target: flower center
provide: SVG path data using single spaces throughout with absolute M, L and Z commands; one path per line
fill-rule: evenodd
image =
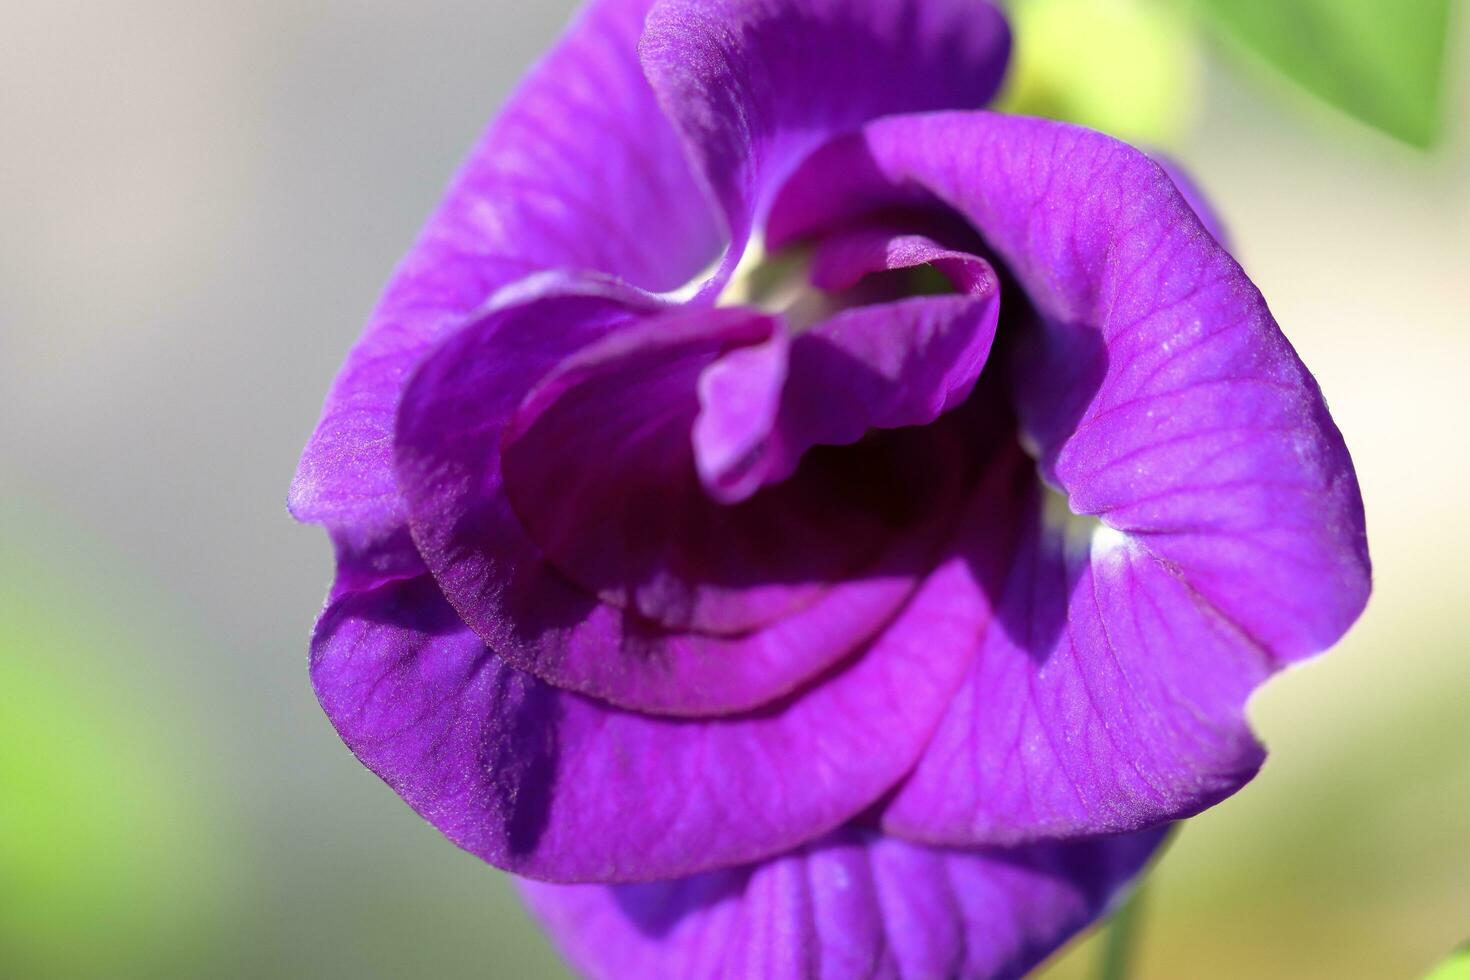
M 1069 552 L 1098 558 L 1115 553 L 1130 542 L 1125 533 L 1109 526 L 1093 515 L 1079 514 L 1072 510 L 1065 493 L 1042 481 L 1043 505 L 1042 519 L 1045 527 L 1060 537 Z
M 811 248 L 798 245 L 785 248 L 773 254 L 766 251 L 762 236 L 755 235 L 747 246 L 728 283 L 717 299 L 717 305 L 747 305 L 769 312 L 784 312 L 809 299 L 808 294 L 815 291 L 810 285 Z
M 846 309 L 921 295 L 936 295 L 955 292 L 953 284 L 931 264 L 869 274 L 853 287 L 839 291 L 825 291 L 814 286 L 811 280 L 815 248 L 809 244 L 796 244 L 772 253 L 767 252 L 762 236 L 755 234 L 747 246 L 728 283 L 717 299 L 717 306 L 740 305 L 783 316 L 790 331 L 796 335 Z

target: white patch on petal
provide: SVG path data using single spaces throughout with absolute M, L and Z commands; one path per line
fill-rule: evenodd
M 719 270 L 723 259 L 723 255 L 714 260 L 703 270 L 683 285 L 660 294 L 661 298 L 673 303 L 686 303 L 698 295 Z
M 752 279 L 753 275 L 769 258 L 765 247 L 763 234 L 755 232 L 751 236 L 725 288 L 718 298 L 718 305 L 734 305 L 753 304 L 757 298 Z
M 1107 525 L 1096 516 L 1076 513 L 1071 508 L 1065 494 L 1049 487 L 1044 487 L 1043 526 L 1059 536 L 1068 552 L 1075 555 L 1089 555 L 1093 560 L 1122 555 L 1132 541 L 1126 533 Z
M 1107 525 L 1097 518 L 1087 518 L 1095 523 L 1091 539 L 1091 552 L 1095 557 L 1108 555 L 1131 544 L 1131 539 L 1123 532 Z
M 757 231 L 752 233 L 726 285 L 716 299 L 717 306 L 749 305 L 770 310 L 781 305 L 768 303 L 772 291 L 788 292 L 792 287 L 785 269 L 779 269 L 778 282 L 772 283 L 773 274 L 766 267 L 771 257 L 765 247 L 763 233 Z M 661 294 L 663 298 L 675 302 L 686 302 L 700 293 L 721 268 L 726 256 L 722 254 L 698 274 L 682 286 Z

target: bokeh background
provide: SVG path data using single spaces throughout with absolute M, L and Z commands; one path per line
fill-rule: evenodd
M 571 1 L 469 0 L 6 0 L 0 12 L 0 746 L 0 976 L 565 977 L 501 875 L 452 847 L 346 753 L 314 702 L 305 674 L 305 641 L 330 575 L 326 538 L 287 519 L 284 492 L 327 385 L 387 276 L 474 135 L 569 15 Z M 1378 589 L 1364 618 L 1334 653 L 1276 679 L 1250 710 L 1273 755 L 1261 776 L 1241 794 L 1188 824 L 1151 877 L 1135 974 L 1151 978 L 1417 977 L 1470 933 L 1470 522 L 1465 499 L 1470 480 L 1470 143 L 1466 17 L 1456 16 L 1448 47 L 1442 136 L 1420 151 L 1315 105 L 1227 44 L 1184 42 L 1169 27 L 1125 29 L 1108 44 L 1127 58 L 1101 67 L 1022 38 L 1033 106 L 1059 70 L 1115 90 L 1071 111 L 1162 145 L 1191 168 L 1227 218 L 1240 256 L 1323 387 L 1360 468 Z M 1094 939 L 1063 953 L 1048 976 L 1088 976 L 1099 953 Z

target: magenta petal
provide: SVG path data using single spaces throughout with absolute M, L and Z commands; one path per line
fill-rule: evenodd
M 1020 976 L 1104 912 L 1115 895 L 1137 874 L 1163 838 L 1160 831 L 1083 842 L 1012 849 L 950 850 L 915 845 L 850 827 L 792 853 L 763 863 L 670 881 L 636 885 L 554 885 L 522 880 L 522 893 L 575 967 L 594 980 L 761 977 L 771 980 L 845 980 L 852 977 L 987 980 Z
M 733 268 L 759 210 L 799 158 L 829 137 L 872 118 L 893 113 L 984 105 L 996 92 L 1009 51 L 1009 33 L 1002 14 L 981 0 L 663 0 L 652 9 L 640 48 L 644 69 L 676 130 L 682 134 L 706 182 L 725 213 L 732 244 L 725 270 Z
M 593 0 L 579 15 L 557 47 L 532 71 L 470 154 L 444 200 L 401 265 L 328 394 L 321 419 L 304 452 L 291 491 L 290 506 L 297 519 L 388 534 L 404 520 L 392 473 L 390 450 L 395 409 L 405 377 L 421 356 L 501 287 L 541 269 L 594 270 L 651 290 L 667 290 L 688 281 L 717 256 L 722 238 L 715 215 L 694 182 L 678 139 L 656 104 L 635 54 L 649 0 Z
M 1312 378 L 1281 334 L 1258 291 L 1208 231 L 1159 166 L 1118 141 L 1065 124 L 973 112 L 882 120 L 818 152 L 787 187 L 771 218 L 775 241 L 921 196 L 948 204 L 969 220 L 1016 276 L 1041 319 L 1022 339 L 1014 380 L 1024 432 L 1039 454 L 1045 477 L 1065 489 L 1073 511 L 1095 515 L 1176 571 L 1200 599 L 1276 658 L 1295 659 L 1328 647 L 1360 613 L 1369 591 L 1369 572 L 1361 500 L 1350 459 Z
M 802 332 L 789 343 L 788 363 L 776 371 L 769 356 L 736 352 L 711 365 L 702 378 L 701 410 L 694 432 L 696 460 L 706 491 L 723 502 L 734 503 L 790 476 L 809 448 L 853 444 L 870 430 L 926 425 L 962 402 L 971 392 L 988 356 L 999 313 L 999 291 L 994 272 L 983 259 L 940 247 L 927 238 L 865 229 L 823 240 L 814 259 L 813 279 L 819 287 L 833 292 L 849 289 L 867 274 L 933 264 L 966 295 L 918 297 L 848 309 Z
M 535 877 L 563 881 L 654 880 L 763 859 L 817 838 L 871 805 L 913 764 L 952 693 L 982 627 L 984 603 L 967 562 L 955 556 L 932 574 L 893 624 L 858 657 L 817 684 L 758 713 L 720 720 L 673 720 L 626 712 L 552 687 L 510 667 L 462 623 L 427 576 L 344 596 L 329 605 L 318 625 L 312 652 L 312 678 L 324 709 L 353 753 L 450 839 L 494 865 Z

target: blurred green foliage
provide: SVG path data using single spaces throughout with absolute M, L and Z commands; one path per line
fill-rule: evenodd
M 1364 122 L 1421 148 L 1432 143 L 1440 130 L 1439 114 L 1450 0 L 1195 0 L 1209 25 L 1316 96 Z
M 1153 0 L 1017 0 L 1011 7 L 1016 49 L 1000 107 L 1006 111 L 1072 121 L 1140 144 L 1168 144 L 1181 135 L 1190 120 L 1198 97 L 1200 69 L 1196 40 L 1190 24 L 1177 10 Z
M 1470 944 L 1467 944 L 1449 957 L 1426 976 L 1425 980 L 1470 980 Z
M 1428 147 L 1439 136 L 1450 0 L 1011 0 L 1009 7 L 1016 38 L 1016 53 L 1001 109 L 1072 121 L 1136 142 L 1164 147 L 1178 139 L 1195 113 L 1200 89 L 1200 25 L 1249 59 L 1271 67 L 1277 76 L 1365 123 L 1415 146 Z
M 137 628 L 147 615 L 141 606 L 125 622 L 97 604 L 84 572 L 50 573 L 39 558 L 3 543 L 0 552 L 0 688 L 0 974 L 26 978 L 183 975 L 218 952 L 219 937 L 212 934 L 235 892 L 218 814 L 210 812 L 179 766 L 178 732 L 196 730 L 178 722 L 190 712 L 135 670 L 143 660 Z M 116 595 L 117 582 L 103 588 Z

